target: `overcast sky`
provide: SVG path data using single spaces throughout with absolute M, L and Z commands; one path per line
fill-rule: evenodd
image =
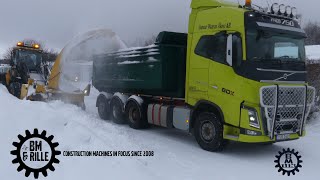
M 103 28 L 110 28 L 115 32 L 126 42 L 131 42 L 140 37 L 147 37 L 154 35 L 163 30 L 187 32 L 188 16 L 190 12 L 189 8 L 191 0 L 0 0 L 0 54 L 10 46 L 14 45 L 17 41 L 28 38 L 44 41 L 49 48 L 61 49 L 74 36 L 92 29 Z M 299 11 L 304 15 L 304 21 L 310 20 L 317 20 L 320 16 L 318 8 L 320 5 L 320 0 L 309 0 L 305 1 L 299 0 L 279 0 L 285 3 L 297 6 Z M 266 0 L 253 0 L 254 3 L 260 4 Z M 272 2 L 278 0 L 268 0 Z M 245 0 L 238 0 L 241 2 Z

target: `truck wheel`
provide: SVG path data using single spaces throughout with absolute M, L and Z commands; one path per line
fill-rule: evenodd
M 124 124 L 126 122 L 123 111 L 123 104 L 121 100 L 118 98 L 116 97 L 112 99 L 111 104 L 111 111 L 113 122 L 117 123 L 118 124 Z
M 110 111 L 110 109 L 108 101 L 104 99 L 102 99 L 98 101 L 97 104 L 99 117 L 104 120 L 108 120 L 109 115 Z
M 146 117 L 144 113 L 146 112 L 144 108 L 136 102 L 133 100 L 131 100 L 127 103 L 126 108 L 126 114 L 128 121 L 130 127 L 134 129 L 143 129 L 147 127 L 148 123 Z
M 200 113 L 196 120 L 194 132 L 195 132 L 195 137 L 198 143 L 202 149 L 213 152 L 222 151 L 225 145 L 225 142 L 223 138 L 223 126 L 220 120 L 216 115 L 217 114 L 206 112 L 202 112 L 204 113 Z

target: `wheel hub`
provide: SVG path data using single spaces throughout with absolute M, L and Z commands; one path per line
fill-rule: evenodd
M 140 118 L 140 114 L 138 109 L 134 108 L 131 108 L 129 111 L 129 118 L 131 122 L 135 122 L 136 121 Z
M 213 123 L 209 121 L 205 121 L 207 122 L 202 123 L 201 130 L 201 136 L 203 140 L 207 142 L 211 142 L 214 138 L 216 134 L 216 133 Z

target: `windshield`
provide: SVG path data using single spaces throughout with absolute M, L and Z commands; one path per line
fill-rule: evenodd
M 270 31 L 253 29 L 247 31 L 247 59 L 253 61 L 278 61 L 282 62 L 286 61 L 305 62 L 305 50 L 304 37 L 297 36 L 286 34 L 277 33 Z
M 42 59 L 42 57 L 40 53 L 35 51 L 25 50 L 20 50 L 16 52 L 18 53 L 17 54 L 16 63 L 23 62 L 26 64 L 30 71 L 31 70 L 36 70 L 38 66 L 40 66 Z

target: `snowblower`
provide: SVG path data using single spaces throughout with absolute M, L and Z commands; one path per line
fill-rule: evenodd
M 60 100 L 66 103 L 75 104 L 85 110 L 85 105 L 84 100 L 85 96 L 89 96 L 91 87 L 92 73 L 93 55 L 104 53 L 107 51 L 115 51 L 126 47 L 125 45 L 115 33 L 107 29 L 102 29 L 98 30 L 93 30 L 76 37 L 66 45 L 57 58 L 50 72 L 50 76 L 44 84 L 32 78 L 29 78 L 27 83 L 21 85 L 20 99 L 24 99 L 34 101 L 43 101 Z
M 23 42 L 18 42 L 15 48 L 13 48 L 10 61 L 10 66 L 6 67 L 1 67 L 1 80 L 3 84 L 5 84 L 9 92 L 16 97 L 22 100 L 40 101 L 61 100 L 65 102 L 74 104 L 79 106 L 84 109 L 85 108 L 84 101 L 84 96 L 89 95 L 90 91 L 90 85 L 86 85 L 88 87 L 81 91 L 65 92 L 61 91 L 59 87 L 59 83 L 61 71 L 60 64 L 63 50 L 57 58 L 51 71 L 46 62 L 43 61 L 43 51 L 41 48 L 40 44 L 32 42 L 25 41 Z

